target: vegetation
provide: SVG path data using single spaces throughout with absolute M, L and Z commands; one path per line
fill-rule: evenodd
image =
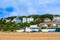
M 25 22 L 26 23 L 17 23 L 17 24 L 14 22 L 7 22 L 7 24 L 5 20 L 3 20 L 3 18 L 1 19 L 0 20 L 0 31 L 12 31 L 20 29 L 21 26 L 28 26 L 29 27 L 31 25 L 37 24 L 44 21 L 42 20 L 45 18 L 50 18 L 52 21 L 53 15 L 49 14 L 44 14 L 46 15 L 35 15 L 23 16 L 19 16 L 20 19 L 21 17 L 21 21 L 23 17 L 33 17 L 34 19 L 34 21 L 29 23 Z M 11 21 L 15 18 L 17 17 L 15 16 L 10 16 L 12 17 L 5 18 L 4 19 L 10 19 Z M 45 26 L 45 28 L 46 28 L 46 27 Z

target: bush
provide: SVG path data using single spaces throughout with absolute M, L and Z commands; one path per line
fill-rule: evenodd
M 48 27 L 41 27 L 41 29 L 46 29 Z
M 42 32 L 41 29 L 37 32 Z

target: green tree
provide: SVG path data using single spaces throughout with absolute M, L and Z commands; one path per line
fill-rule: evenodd
M 26 23 L 20 23 L 21 26 L 28 26 L 29 28 L 30 24 L 31 23 L 24 22 Z
M 47 18 L 51 19 L 52 20 L 53 19 L 53 15 L 49 14 L 44 14 L 46 15 L 41 15 L 41 17 L 42 19 Z
M 28 17 L 31 17 L 35 19 L 40 18 L 40 15 L 31 15 Z
M 36 24 L 37 24 L 43 21 L 41 20 L 43 19 L 38 18 L 35 20 Z

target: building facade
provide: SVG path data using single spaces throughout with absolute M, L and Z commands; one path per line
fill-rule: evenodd
M 22 20 L 23 24 L 25 22 L 31 23 L 30 22 L 34 21 L 34 18 L 30 17 L 31 18 L 23 18 Z
M 45 17 L 44 22 L 51 22 L 51 19 L 47 18 L 46 19 Z
M 12 22 L 19 23 L 21 23 L 22 20 L 20 18 L 16 17 L 16 18 L 12 20 Z
M 60 16 L 53 16 L 53 21 L 56 22 L 60 22 Z

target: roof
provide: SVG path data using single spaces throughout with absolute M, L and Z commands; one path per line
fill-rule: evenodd
M 43 23 L 39 23 L 42 24 L 59 24 L 59 22 L 41 22 Z

